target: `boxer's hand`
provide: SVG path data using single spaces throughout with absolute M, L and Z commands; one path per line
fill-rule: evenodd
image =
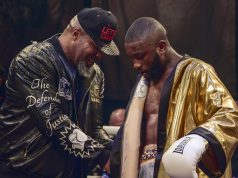
M 170 148 L 165 152 L 162 158 L 162 161 L 166 171 L 168 175 L 174 178 L 197 178 L 198 176 L 196 172 L 196 167 L 198 162 L 199 162 L 202 155 L 205 151 L 208 144 L 207 140 L 200 136 L 195 134 L 191 134 L 183 137 L 172 144 Z
M 110 159 L 109 159 L 104 166 L 104 170 L 109 173 L 110 173 Z

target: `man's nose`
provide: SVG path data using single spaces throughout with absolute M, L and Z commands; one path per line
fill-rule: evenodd
M 139 70 L 140 69 L 142 65 L 139 63 L 135 61 L 133 61 L 133 67 L 135 70 Z
M 102 53 L 101 52 L 97 52 L 95 56 L 96 58 L 96 60 L 98 60 L 102 58 Z

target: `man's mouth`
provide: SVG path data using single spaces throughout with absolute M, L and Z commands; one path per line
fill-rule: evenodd
M 138 70 L 139 73 L 142 74 L 142 75 L 147 73 L 147 71 L 143 70 Z

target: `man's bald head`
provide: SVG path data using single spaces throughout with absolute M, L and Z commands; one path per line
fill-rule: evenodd
M 151 41 L 166 40 L 167 38 L 167 33 L 165 29 L 156 19 L 149 17 L 141 17 L 134 21 L 127 31 L 125 38 L 125 41 L 126 43 L 135 42 L 139 40 L 147 39 Z
M 123 123 L 125 116 L 125 109 L 121 108 L 114 110 L 111 114 L 110 116 L 109 123 L 110 126 L 119 126 Z
M 77 18 L 77 16 L 74 16 L 70 21 L 70 22 L 66 28 L 65 30 L 66 32 L 70 32 L 70 33 L 76 28 L 80 29 L 81 32 L 82 30 L 83 34 L 86 34 L 80 24 Z

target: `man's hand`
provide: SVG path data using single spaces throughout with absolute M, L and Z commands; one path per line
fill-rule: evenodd
M 198 176 L 196 172 L 197 163 L 200 161 L 202 155 L 206 150 L 206 145 L 208 144 L 207 140 L 200 136 L 195 134 L 191 134 L 183 137 L 172 144 L 170 148 L 165 152 L 162 158 L 162 161 L 166 171 L 168 175 L 174 178 L 197 178 Z
M 110 159 L 109 159 L 104 166 L 104 170 L 109 173 L 110 173 Z

